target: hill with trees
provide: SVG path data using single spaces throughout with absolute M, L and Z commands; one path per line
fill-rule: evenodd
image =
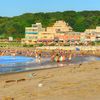
M 37 13 L 26 13 L 22 15 L 18 16 L 10 17 L 0 17 L 0 38 L 6 38 L 10 36 L 13 36 L 15 38 L 20 38 L 24 37 L 25 33 L 25 27 L 27 27 L 32 26 L 30 25 L 37 22 L 41 22 L 43 26 L 43 27 L 52 26 L 55 22 L 55 21 L 59 20 L 63 20 L 67 23 L 69 23 L 69 24 L 73 29 L 75 31 L 82 32 L 86 30 L 84 29 L 91 28 L 96 28 L 96 26 L 100 26 L 100 11 L 83 11 L 79 12 L 73 11 L 65 11 L 63 12 L 55 12 L 41 13 L 43 12 Z

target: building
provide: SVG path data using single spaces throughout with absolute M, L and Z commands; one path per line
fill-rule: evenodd
M 89 41 L 96 41 L 100 40 L 100 26 L 97 26 L 96 29 L 86 29 L 85 34 L 86 32 L 86 39 Z
M 72 29 L 69 25 L 64 22 L 65 21 L 59 20 L 61 21 L 56 21 L 52 27 L 48 27 L 47 26 L 46 31 L 42 32 L 40 32 L 39 37 L 39 41 L 40 41 L 44 42 L 43 41 L 47 42 L 51 42 L 49 41 L 53 42 L 55 38 L 59 35 L 62 35 L 66 33 L 67 32 L 71 32 L 72 30 Z
M 42 32 L 40 32 L 38 36 L 38 40 L 36 41 L 44 43 L 47 42 L 45 43 L 49 42 L 53 42 L 54 38 L 54 33 L 50 32 L 52 33 L 50 33 L 46 31 Z
M 86 28 L 85 33 L 100 33 L 100 26 L 97 26 L 96 29 L 87 29 Z
M 96 29 L 87 29 L 86 28 L 85 33 L 92 33 L 96 32 Z
M 52 27 L 48 27 L 45 29 L 46 28 L 42 28 L 42 24 L 40 23 L 32 24 L 32 27 L 26 27 L 25 30 L 25 37 L 26 38 L 22 39 L 22 43 L 25 44 L 34 44 L 38 42 L 43 42 L 41 43 L 46 42 L 46 43 L 49 42 L 53 42 L 55 38 L 55 36 L 56 36 L 62 33 L 71 32 L 72 30 L 72 29 L 69 25 L 64 22 L 65 21 L 59 20 L 61 21 L 56 21 Z
M 22 43 L 25 44 L 32 44 L 41 43 L 48 44 L 54 42 L 60 42 L 67 43 L 68 41 L 73 42 L 77 42 L 77 43 L 79 42 L 84 43 L 88 41 L 96 41 L 97 39 L 100 40 L 100 29 L 99 25 L 98 27 L 95 28 L 97 29 L 86 29 L 86 31 L 84 32 L 74 32 L 73 30 L 65 21 L 61 20 L 60 21 L 56 21 L 53 26 L 45 28 L 43 28 L 41 23 L 32 24 L 32 27 L 26 27 L 25 30 L 25 37 L 26 38 L 22 39 Z
M 76 41 L 80 41 L 80 32 L 66 32 L 61 34 L 59 33 L 58 35 L 57 33 L 55 37 L 59 38 L 60 41 L 65 41 L 63 42 L 70 41 L 74 41 L 72 42 Z
M 100 41 L 100 34 L 99 34 L 97 35 L 96 36 L 96 41 Z
M 37 24 L 32 24 L 32 27 L 26 27 L 25 30 L 25 37 L 26 38 L 22 39 L 22 43 L 25 44 L 35 44 L 37 42 L 38 38 L 40 32 L 45 31 L 45 28 L 42 28 L 42 24 L 40 23 L 35 23 Z
M 58 21 L 56 21 L 52 27 L 47 27 L 47 31 L 49 32 L 60 33 L 64 32 L 68 32 L 72 31 L 72 28 L 68 25 L 69 24 L 62 20 Z

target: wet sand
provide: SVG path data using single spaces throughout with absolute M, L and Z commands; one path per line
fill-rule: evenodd
M 38 70 L 26 72 L 12 74 L 0 75 L 0 100 L 8 100 L 8 99 L 1 99 L 7 97 L 11 97 L 15 99 L 13 100 L 100 100 L 100 61 L 96 61 L 96 62 L 85 63 L 81 65 L 71 65 L 57 68 L 41 70 Z M 12 100 L 10 98 L 9 100 Z

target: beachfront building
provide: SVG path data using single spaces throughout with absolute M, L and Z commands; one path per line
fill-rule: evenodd
M 86 32 L 86 37 L 88 41 L 96 41 L 100 40 L 100 26 L 97 26 L 96 29 L 86 29 L 85 34 Z
M 49 44 L 47 43 L 52 43 L 54 39 L 54 33 L 52 32 L 44 31 L 39 33 L 37 42 L 40 43 Z
M 46 43 L 51 42 L 52 43 L 57 36 L 57 35 L 64 34 L 68 32 L 72 32 L 72 28 L 66 23 L 64 21 L 60 20 L 61 21 L 56 21 L 52 27 L 48 27 L 45 29 L 46 28 L 42 28 L 42 24 L 40 23 L 32 24 L 32 27 L 26 27 L 25 30 L 25 37 L 26 38 L 22 39 L 22 43 L 25 44 L 29 44 L 42 43 L 40 42 L 44 43 L 48 44 Z
M 65 21 L 61 20 L 60 21 L 56 21 L 53 26 L 45 28 L 43 28 L 41 23 L 32 24 L 32 26 L 30 27 L 26 27 L 25 30 L 25 37 L 26 38 L 22 39 L 22 43 L 25 44 L 31 44 L 42 43 L 47 45 L 53 43 L 57 43 L 59 44 L 60 42 L 64 44 L 68 44 L 66 43 L 73 44 L 84 43 L 90 41 L 88 42 L 95 41 L 96 41 L 97 38 L 100 39 L 100 27 L 96 27 L 96 29 L 86 29 L 86 31 L 84 32 L 74 32 L 73 30 Z
M 71 43 L 69 44 L 74 43 L 75 43 L 75 42 L 80 40 L 80 32 L 74 32 L 72 28 L 72 27 L 69 26 L 69 24 L 63 21 L 55 21 L 57 22 L 53 25 L 53 29 L 55 29 L 56 33 L 54 39 L 56 42 L 59 42 L 65 44 Z
M 86 28 L 85 33 L 100 33 L 100 26 L 97 26 L 96 29 L 87 29 Z
M 55 42 L 54 41 L 60 42 L 59 41 L 64 41 L 65 38 L 64 37 L 65 37 L 65 35 L 67 32 L 72 32 L 72 28 L 64 21 L 63 20 L 57 21 L 54 24 L 52 27 L 48 27 L 46 28 L 46 32 L 44 33 L 45 34 L 45 33 L 49 35 L 47 36 L 49 41 Z M 51 37 L 49 38 L 49 37 Z M 42 35 L 43 36 L 43 35 Z M 50 39 L 51 38 L 51 39 Z
M 64 33 L 56 34 L 56 38 L 60 39 L 59 40 L 59 42 L 63 42 L 63 44 L 74 44 L 79 42 L 80 40 L 80 32 L 66 32 Z
M 47 27 L 47 30 L 48 32 L 59 33 L 69 32 L 72 31 L 72 28 L 68 25 L 69 24 L 62 20 L 59 21 L 56 21 L 52 27 Z
M 25 30 L 25 37 L 26 38 L 22 39 L 22 43 L 25 44 L 35 44 L 37 42 L 38 38 L 40 32 L 45 31 L 45 28 L 42 28 L 42 24 L 40 23 L 35 23 L 37 24 L 32 24 L 32 27 L 26 27 Z
M 96 41 L 100 41 L 100 34 L 97 34 L 96 37 Z

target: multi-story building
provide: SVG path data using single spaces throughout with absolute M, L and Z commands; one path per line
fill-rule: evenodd
M 42 32 L 40 32 L 38 36 L 38 40 L 36 41 L 41 42 L 52 42 L 54 39 L 54 33 L 50 33 L 46 31 Z
M 85 33 L 100 33 L 100 26 L 97 26 L 96 29 L 87 29 L 86 28 Z
M 53 41 L 57 35 L 60 35 L 62 33 L 71 32 L 72 30 L 72 28 L 67 24 L 63 21 L 62 20 L 60 21 L 56 21 L 56 23 L 53 23 L 55 24 L 51 27 L 48 27 L 45 29 L 46 28 L 42 28 L 42 24 L 40 23 L 32 24 L 32 27 L 26 27 L 25 30 L 25 37 L 26 38 L 22 39 L 22 43 L 31 44 L 33 44 L 39 42 L 53 42 Z
M 35 23 L 37 24 L 32 24 L 32 27 L 26 27 L 25 30 L 25 37 L 26 38 L 22 39 L 22 43 L 27 44 L 33 44 L 37 42 L 38 38 L 40 32 L 45 31 L 45 28 L 42 28 L 42 24 L 40 23 Z
M 59 40 L 62 41 L 66 42 L 67 41 L 79 41 L 80 39 L 80 32 L 65 32 L 67 33 L 57 34 L 56 33 L 56 38 L 57 36 Z
M 67 32 L 71 32 L 72 30 L 72 28 L 67 24 L 63 21 L 62 20 L 60 21 L 56 21 L 52 27 L 47 27 L 45 32 L 40 32 L 39 37 L 39 41 L 42 41 L 40 40 L 45 41 L 52 41 L 59 35 L 63 35 L 63 32 L 65 34 Z
M 97 38 L 100 39 L 100 27 L 96 27 L 96 29 L 86 29 L 86 31 L 82 33 L 83 32 L 74 32 L 70 26 L 65 22 L 61 20 L 60 21 L 56 21 L 52 27 L 43 28 L 41 23 L 32 24 L 32 27 L 26 27 L 25 30 L 25 37 L 26 38 L 22 39 L 22 43 L 27 44 L 29 44 L 42 43 L 40 42 L 44 43 L 57 42 L 61 41 L 65 43 L 69 41 L 73 42 L 78 41 L 80 41 L 82 43 L 89 41 L 96 41 Z
M 100 26 L 97 26 L 96 29 L 86 29 L 85 34 L 86 32 L 86 37 L 88 41 L 95 41 L 100 40 Z
M 47 31 L 50 32 L 59 33 L 64 32 L 68 32 L 72 31 L 72 29 L 68 24 L 67 22 L 67 25 L 65 21 L 59 20 L 61 21 L 56 21 L 52 27 L 47 27 Z

